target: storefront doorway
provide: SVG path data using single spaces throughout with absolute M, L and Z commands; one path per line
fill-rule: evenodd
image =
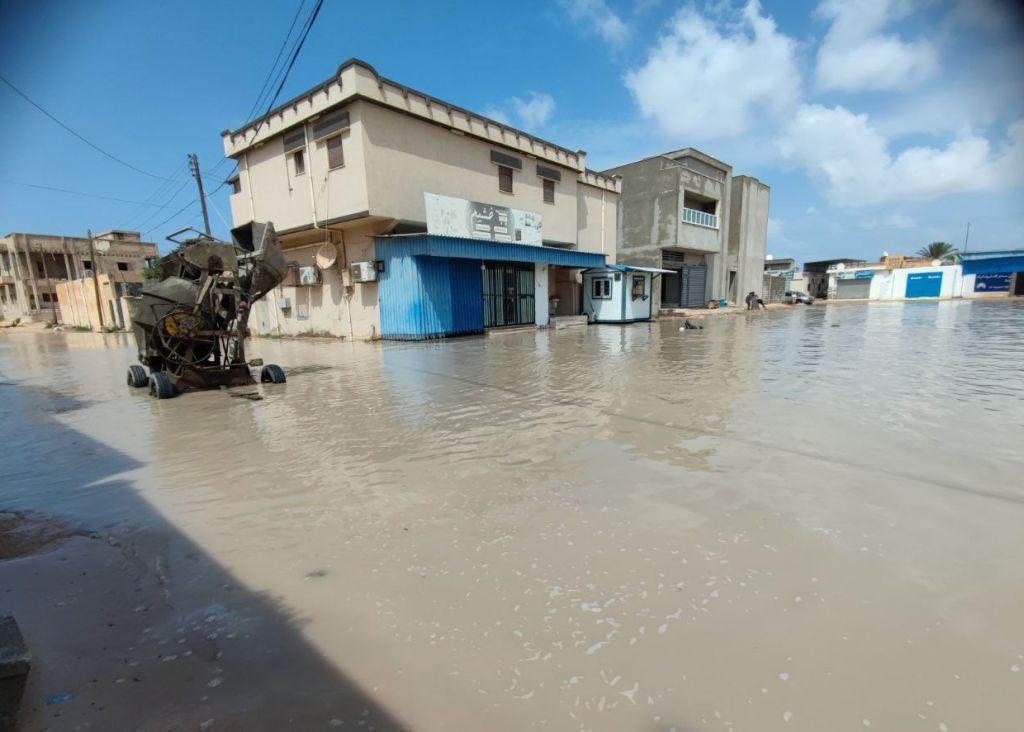
M 482 286 L 484 321 L 484 328 L 531 324 L 535 323 L 535 269 L 533 264 L 485 261 L 482 270 Z

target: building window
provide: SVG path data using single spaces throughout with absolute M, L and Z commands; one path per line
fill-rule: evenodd
M 611 299 L 611 279 L 608 277 L 597 277 L 592 280 L 592 299 Z
M 294 173 L 296 176 L 301 175 L 305 172 L 304 150 L 298 150 L 292 154 L 294 169 Z
M 91 260 L 83 260 L 83 268 L 86 270 L 91 270 L 92 268 L 92 264 Z
M 344 158 L 342 140 L 342 135 L 337 135 L 326 140 L 326 144 L 328 157 L 328 166 L 330 170 L 344 166 Z
M 498 169 L 499 191 L 507 193 L 513 193 L 513 172 L 510 167 L 499 165 Z
M 642 275 L 634 275 L 632 278 L 632 299 L 635 300 L 645 298 L 645 277 Z
M 128 263 L 124 262 L 117 262 L 117 269 L 120 271 L 128 271 L 129 267 L 128 268 Z
M 45 273 L 45 268 L 43 263 L 41 259 L 36 261 L 38 277 L 41 278 L 45 278 L 46 274 Z
M 543 199 L 545 203 L 554 204 L 555 202 L 555 181 L 544 178 L 542 179 L 543 187 Z
M 232 193 L 237 194 L 241 192 L 241 186 L 239 178 L 235 178 L 230 181 L 232 188 Z

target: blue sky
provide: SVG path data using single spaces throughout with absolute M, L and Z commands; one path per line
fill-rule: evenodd
M 804 260 L 834 256 L 876 258 L 883 252 L 910 252 L 935 239 L 961 245 L 970 220 L 972 249 L 1024 247 L 1024 19 L 1014 4 L 990 0 L 865 0 L 757 3 L 584 0 L 508 3 L 402 2 L 353 3 L 328 0 L 282 93 L 283 100 L 329 77 L 341 61 L 357 55 L 384 75 L 463 106 L 504 119 L 567 147 L 586 149 L 590 166 L 599 169 L 680 147 L 696 146 L 772 187 L 769 253 Z M 152 228 L 195 197 L 185 178 L 185 154 L 196 152 L 205 171 L 225 173 L 219 131 L 245 122 L 297 6 L 297 2 L 70 2 L 5 0 L 0 8 L 0 73 L 93 142 L 146 171 L 176 179 L 170 184 L 124 169 L 68 134 L 0 84 L 0 230 L 79 234 L 87 228 Z M 7 179 L 168 206 L 162 209 L 23 187 Z M 151 240 L 200 220 L 197 204 L 148 234 Z M 212 196 L 211 221 L 216 233 L 226 236 L 227 192 Z

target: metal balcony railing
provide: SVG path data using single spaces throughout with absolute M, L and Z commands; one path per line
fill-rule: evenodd
M 684 222 L 715 229 L 719 229 L 718 218 L 716 215 L 710 214 L 705 212 L 683 207 L 682 219 Z

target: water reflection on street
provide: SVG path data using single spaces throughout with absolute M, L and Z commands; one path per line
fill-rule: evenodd
M 48 333 L 0 337 L 4 509 L 43 509 L 97 525 L 146 521 L 88 477 L 89 457 L 64 444 L 46 467 L 18 460 L 19 446 L 43 439 L 52 420 L 127 456 L 122 480 L 249 588 L 275 595 L 305 621 L 304 634 L 330 661 L 416 729 L 772 730 L 787 729 L 1012 730 L 1024 719 L 1024 479 L 1024 303 L 957 302 L 819 306 L 703 320 L 704 331 L 678 331 L 679 321 L 515 333 L 424 344 L 254 340 L 250 353 L 285 366 L 287 385 L 259 387 L 261 402 L 209 391 L 160 402 L 122 385 L 133 352 L 126 336 Z M 12 410 L 12 389 L 33 386 L 49 397 Z

